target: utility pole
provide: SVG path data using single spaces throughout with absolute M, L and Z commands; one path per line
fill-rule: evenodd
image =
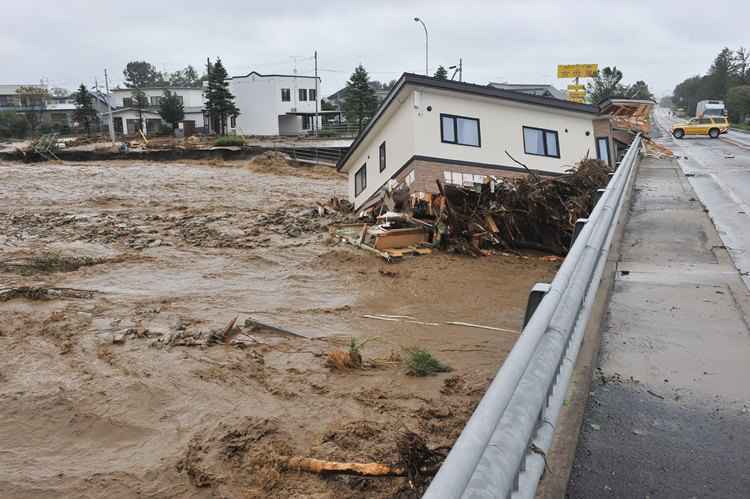
M 315 71 L 314 69 L 315 83 L 315 115 L 313 121 L 313 127 L 314 135 L 317 136 L 318 132 L 319 105 L 319 101 L 318 78 L 318 54 L 316 49 L 314 55 L 314 62 Z
M 104 70 L 105 80 L 105 87 L 107 96 L 108 116 L 108 124 L 110 135 L 111 140 L 114 146 L 115 140 L 115 133 L 113 123 L 113 114 L 111 102 L 111 96 L 109 91 L 108 80 L 108 75 L 106 67 Z
M 462 79 L 462 58 L 460 58 L 459 61 L 459 82 L 460 82 L 464 81 Z

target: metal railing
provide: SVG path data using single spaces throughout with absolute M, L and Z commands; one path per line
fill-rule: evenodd
M 552 282 L 547 286 L 534 288 L 543 295 L 518 339 L 423 497 L 427 499 L 482 498 L 533 498 L 544 469 L 556 422 L 565 397 L 575 361 L 592 309 L 605 267 L 610 246 L 636 166 L 642 138 L 638 135 L 599 199 Z

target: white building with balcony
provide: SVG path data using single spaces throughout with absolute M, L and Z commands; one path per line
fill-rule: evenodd
M 229 132 L 244 135 L 294 135 L 306 133 L 320 127 L 320 78 L 311 76 L 270 74 L 264 75 L 253 71 L 244 76 L 229 77 L 229 89 L 235 98 L 235 103 L 241 114 L 228 122 Z

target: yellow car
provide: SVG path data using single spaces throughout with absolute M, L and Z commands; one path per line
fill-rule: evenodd
M 725 133 L 729 130 L 729 124 L 726 117 L 704 117 L 702 118 L 694 118 L 685 123 L 677 123 L 672 126 L 672 133 L 675 138 L 680 139 L 687 135 L 706 135 L 714 139 Z

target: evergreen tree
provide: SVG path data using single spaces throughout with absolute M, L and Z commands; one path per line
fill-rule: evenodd
M 176 129 L 180 121 L 184 120 L 184 108 L 183 104 L 177 95 L 165 89 L 163 98 L 161 100 L 159 114 L 163 120 L 172 125 L 172 130 Z
M 375 91 L 370 87 L 368 74 L 364 67 L 360 64 L 356 68 L 346 85 L 345 92 L 345 101 L 343 107 L 344 114 L 348 122 L 357 124 L 358 130 L 361 130 L 363 126 L 374 114 L 378 105 Z
M 750 85 L 741 85 L 730 88 L 726 100 L 726 104 L 731 120 L 736 123 L 745 123 L 750 117 Z
M 606 67 L 596 72 L 591 82 L 587 84 L 587 93 L 592 104 L 597 104 L 609 98 L 618 97 L 622 97 L 625 92 L 625 87 L 620 83 L 623 77 L 622 72 L 615 67 Z
M 132 92 L 132 98 L 133 106 L 138 112 L 138 129 L 142 131 L 143 125 L 143 119 L 142 114 L 144 109 L 148 108 L 148 99 L 144 91 L 140 88 L 134 88 Z
M 709 79 L 709 92 L 712 94 L 710 98 L 725 100 L 733 75 L 733 71 L 735 63 L 733 53 L 729 48 L 725 47 L 716 57 L 708 73 Z
M 229 90 L 229 84 L 226 80 L 228 75 L 220 59 L 218 57 L 216 63 L 209 66 L 210 71 L 208 77 L 208 87 L 205 93 L 206 102 L 205 109 L 209 114 L 212 127 L 215 132 L 220 135 L 226 134 L 227 126 L 227 119 L 232 116 L 235 117 L 239 115 L 239 110 L 234 103 L 234 97 Z
M 448 78 L 448 73 L 447 69 L 443 66 L 439 65 L 435 73 L 434 74 L 434 78 L 441 80 L 447 80 Z
M 98 116 L 93 104 L 93 97 L 84 84 L 82 83 L 74 96 L 76 108 L 73 114 L 73 119 L 83 126 L 85 128 L 87 135 L 90 135 L 92 125 L 98 121 Z

